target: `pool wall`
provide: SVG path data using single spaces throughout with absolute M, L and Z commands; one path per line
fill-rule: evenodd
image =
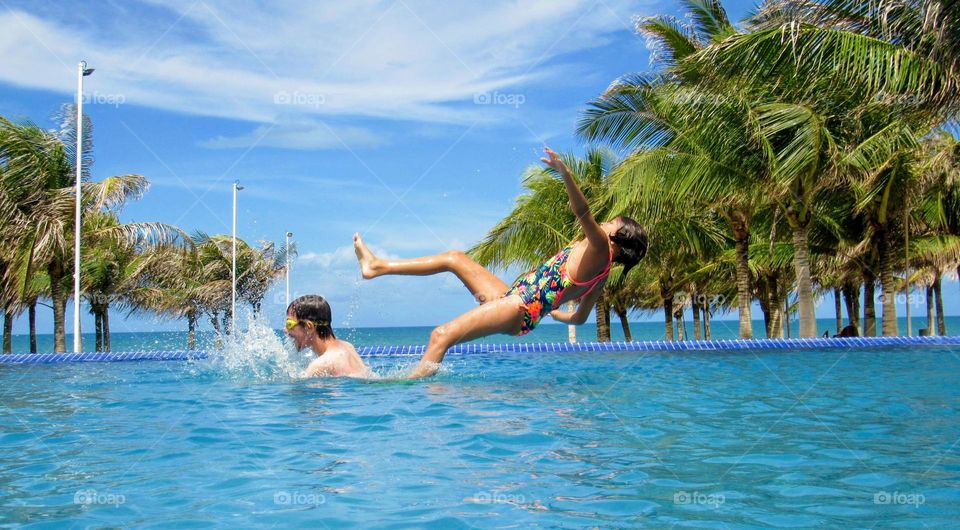
M 526 353 L 537 352 L 655 351 L 754 351 L 787 350 L 793 351 L 850 348 L 861 350 L 910 347 L 960 346 L 960 336 L 944 336 L 940 337 L 873 337 L 765 339 L 698 341 L 665 341 L 541 343 L 489 344 L 476 343 L 456 345 L 448 351 L 452 354 L 470 354 L 500 352 Z M 189 360 L 206 358 L 209 354 L 204 351 L 144 351 L 140 352 L 106 352 L 11 354 L 0 355 L 0 364 L 48 363 L 67 362 L 104 362 L 158 360 Z M 422 345 L 393 346 L 392 345 L 358 347 L 358 352 L 364 356 L 390 356 L 421 355 L 426 347 Z

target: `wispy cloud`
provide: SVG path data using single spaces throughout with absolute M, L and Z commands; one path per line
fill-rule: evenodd
M 331 127 L 309 122 L 299 123 L 284 123 L 272 126 L 263 125 L 246 134 L 234 136 L 218 136 L 199 143 L 203 147 L 218 149 L 241 148 L 256 145 L 264 147 L 276 147 L 307 150 L 326 149 L 341 149 L 346 145 L 353 149 L 379 146 L 385 142 L 381 136 L 366 128 L 353 126 Z
M 89 5 L 78 19 L 72 10 L 52 9 L 30 3 L 16 5 L 0 15 L 0 52 L 6 58 L 0 81 L 70 94 L 79 53 L 98 69 L 88 88 L 124 96 L 124 102 L 190 114 L 241 120 L 255 124 L 248 134 L 207 139 L 202 145 L 212 148 L 249 147 L 268 124 L 274 127 L 261 141 L 261 145 L 299 149 L 315 149 L 371 147 L 386 141 L 378 131 L 342 122 L 356 117 L 434 123 L 479 123 L 509 120 L 508 106 L 475 105 L 475 99 L 494 92 L 511 95 L 557 79 L 572 66 L 562 58 L 567 54 L 605 44 L 613 32 L 626 31 L 625 23 L 647 0 L 545 0 L 444 4 L 422 0 L 357 0 L 346 3 L 281 2 L 238 4 L 225 0 L 164 0 L 118 5 Z

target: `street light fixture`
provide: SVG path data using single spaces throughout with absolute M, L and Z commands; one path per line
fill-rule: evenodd
M 237 271 L 236 259 L 237 207 L 237 192 L 243 190 L 243 186 L 240 186 L 237 179 L 233 185 L 233 204 L 232 227 L 232 273 L 231 312 L 231 324 L 230 333 L 234 333 L 235 325 L 236 301 Z
M 75 203 L 75 242 L 74 265 L 74 320 L 73 324 L 74 340 L 73 353 L 80 353 L 82 349 L 82 342 L 80 324 L 80 243 L 81 221 L 81 204 L 82 192 L 81 188 L 82 162 L 82 145 L 83 131 L 82 127 L 83 77 L 91 75 L 95 69 L 89 68 L 84 60 L 78 64 L 77 114 L 76 152 Z
M 285 291 L 286 307 L 289 307 L 290 303 L 290 238 L 294 235 L 289 230 L 286 234 L 286 250 L 285 254 L 286 264 L 285 270 L 286 276 L 286 289 Z

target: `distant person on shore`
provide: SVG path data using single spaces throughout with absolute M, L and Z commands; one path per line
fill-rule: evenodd
M 858 337 L 858 333 L 856 327 L 852 325 L 848 325 L 841 330 L 838 334 L 833 336 L 835 338 L 839 337 L 843 338 L 852 337 Z
M 456 344 L 498 333 L 525 335 L 534 329 L 545 315 L 551 314 L 555 320 L 570 324 L 584 324 L 596 303 L 613 263 L 623 264 L 625 274 L 644 257 L 647 249 L 647 236 L 643 228 L 632 219 L 622 216 L 601 224 L 593 218 L 586 199 L 563 162 L 555 152 L 546 147 L 542 162 L 557 171 L 565 185 L 571 209 L 579 221 L 585 237 L 571 243 L 543 264 L 520 276 L 511 287 L 460 251 L 450 251 L 437 255 L 401 260 L 380 260 L 366 247 L 359 234 L 354 234 L 354 245 L 363 278 L 368 279 L 384 275 L 406 275 L 423 276 L 446 272 L 453 272 L 481 305 L 432 331 L 426 351 L 419 364 L 409 377 L 418 378 L 434 375 L 447 350 Z M 554 310 L 565 302 L 581 300 L 575 312 Z M 574 278 L 588 278 L 580 282 Z
M 292 338 L 298 351 L 310 348 L 317 356 L 303 373 L 304 377 L 337 376 L 362 377 L 369 374 L 369 370 L 361 359 L 353 345 L 348 342 L 337 339 L 332 329 L 332 311 L 327 301 L 320 295 L 305 295 L 296 299 L 288 306 L 284 332 Z

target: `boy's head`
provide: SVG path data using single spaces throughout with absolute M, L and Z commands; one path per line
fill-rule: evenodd
M 286 334 L 294 339 L 298 349 L 304 349 L 316 336 L 323 340 L 336 338 L 332 328 L 332 311 L 327 301 L 321 295 L 304 295 L 294 300 L 287 308 L 287 321 L 285 327 Z

